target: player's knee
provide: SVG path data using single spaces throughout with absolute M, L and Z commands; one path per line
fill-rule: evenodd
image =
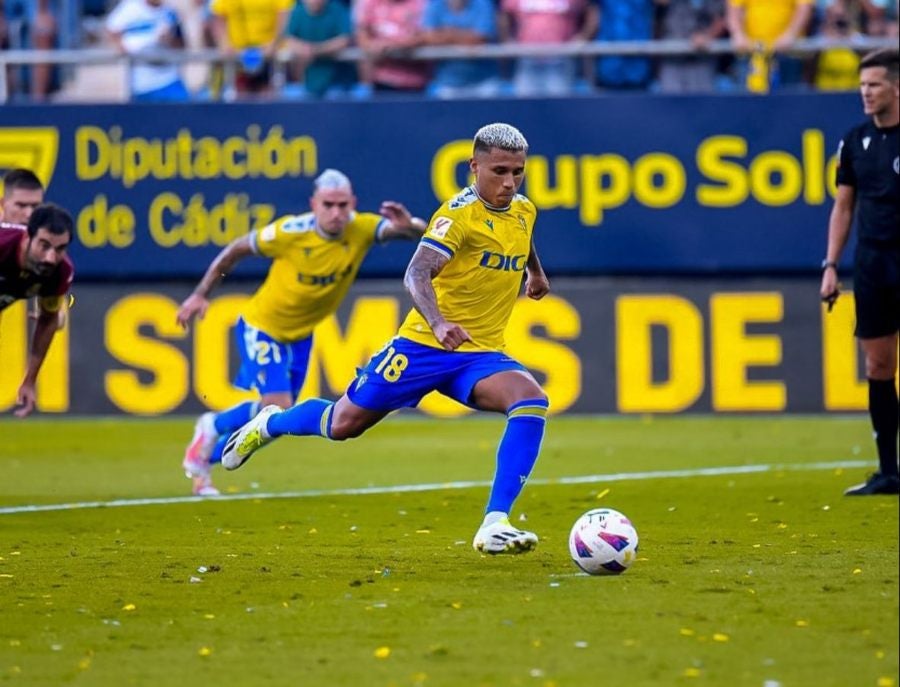
M 365 426 L 351 418 L 342 417 L 338 418 L 333 417 L 329 430 L 329 438 L 336 441 L 343 441 L 349 439 L 355 438 L 363 434 L 366 428 Z
M 866 378 L 874 380 L 892 380 L 896 375 L 896 370 L 892 364 L 888 361 L 866 360 Z
M 549 407 L 549 398 L 540 386 L 534 385 L 536 386 L 521 397 L 517 402 L 526 401 L 542 404 Z
M 870 355 L 866 355 L 865 364 L 866 374 L 867 378 L 875 380 L 893 379 L 896 373 L 896 363 L 894 359 L 891 355 Z
M 549 408 L 549 398 L 539 386 L 536 389 L 529 393 L 522 395 L 507 405 L 506 412 L 508 414 L 517 408 L 532 406 L 543 408 L 542 415 L 546 415 L 546 412 Z
M 275 405 L 283 409 L 291 408 L 294 404 L 290 396 L 286 394 L 273 394 L 263 396 L 260 402 L 260 407 L 262 408 L 271 405 Z

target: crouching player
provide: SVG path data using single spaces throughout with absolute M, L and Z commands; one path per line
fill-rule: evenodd
M 18 409 L 13 413 L 18 417 L 27 417 L 36 407 L 36 381 L 45 358 L 61 322 L 60 315 L 74 277 L 74 267 L 67 254 L 73 233 L 73 221 L 68 212 L 61 207 L 48 203 L 36 207 L 27 218 L 27 226 L 0 223 L 0 312 L 17 300 L 37 297 L 36 323 L 32 334 L 25 375 L 17 393 Z

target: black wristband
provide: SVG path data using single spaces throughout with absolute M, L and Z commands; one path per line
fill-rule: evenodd
M 829 261 L 824 259 L 821 264 L 821 268 L 823 271 L 829 268 L 831 268 L 837 271 L 838 265 L 836 262 Z

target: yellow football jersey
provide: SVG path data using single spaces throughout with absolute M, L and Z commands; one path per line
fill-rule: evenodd
M 229 41 L 236 50 L 266 45 L 276 38 L 278 13 L 289 12 L 295 4 L 292 0 L 211 0 L 210 12 L 225 18 Z
M 449 261 L 433 281 L 439 310 L 447 321 L 463 326 L 473 339 L 456 349 L 461 351 L 502 350 L 505 344 L 504 333 L 516 300 L 521 290 L 536 214 L 535 206 L 524 196 L 516 195 L 507 210 L 491 210 L 479 199 L 473 188 L 469 187 L 440 207 L 432 218 L 421 243 L 447 257 Z M 399 331 L 399 335 L 428 346 L 441 347 L 422 315 L 413 309 L 407 316 Z
M 319 322 L 336 311 L 356 276 L 363 260 L 373 242 L 379 240 L 381 231 L 388 221 L 378 214 L 354 212 L 340 239 L 325 239 L 316 231 L 315 216 L 311 212 L 302 215 L 283 217 L 251 234 L 251 243 L 255 254 L 274 259 L 265 280 L 242 314 L 248 324 L 262 330 L 279 341 L 290 342 L 307 337 Z
M 750 39 L 770 45 L 789 27 L 797 7 L 812 4 L 813 0 L 729 0 L 730 4 L 737 7 L 743 7 L 745 11 L 744 30 Z

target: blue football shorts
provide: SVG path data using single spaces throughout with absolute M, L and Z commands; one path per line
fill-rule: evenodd
M 436 391 L 470 407 L 475 407 L 469 402 L 472 391 L 477 382 L 496 373 L 511 370 L 526 371 L 525 367 L 505 354 L 496 351 L 470 352 L 448 351 L 420 344 L 402 337 L 394 337 L 382 350 L 375 354 L 347 389 L 347 396 L 354 404 L 369 410 L 386 412 L 405 407 L 415 407 L 428 392 Z
M 239 318 L 235 328 L 236 345 L 240 354 L 241 364 L 235 380 L 235 385 L 244 389 L 256 389 L 260 394 L 290 392 L 293 400 L 296 401 L 306 376 L 312 344 L 313 336 L 293 342 L 284 342 L 278 341 L 263 331 L 246 323 L 243 318 Z

